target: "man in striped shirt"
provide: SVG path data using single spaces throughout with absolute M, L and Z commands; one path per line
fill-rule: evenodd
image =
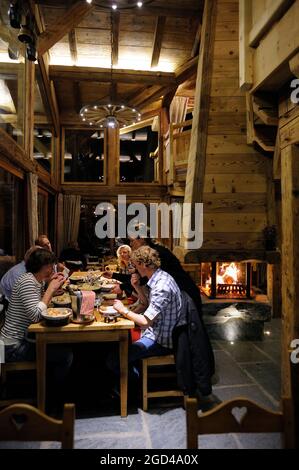
M 35 359 L 35 344 L 28 340 L 27 335 L 28 327 L 33 323 L 39 322 L 42 318 L 41 313 L 45 311 L 55 292 L 60 288 L 64 281 L 64 276 L 60 273 L 54 274 L 54 268 L 56 261 L 55 255 L 47 250 L 38 247 L 29 257 L 25 264 L 27 272 L 20 276 L 13 288 L 8 310 L 5 316 L 5 322 L 0 332 L 0 340 L 5 344 L 5 358 L 6 362 L 24 361 L 31 361 Z M 55 364 L 55 378 L 60 381 L 63 380 L 72 362 L 73 355 L 71 350 L 65 346 L 57 345 L 51 345 L 48 349 L 47 360 Z M 48 288 L 44 290 L 45 282 L 48 282 Z

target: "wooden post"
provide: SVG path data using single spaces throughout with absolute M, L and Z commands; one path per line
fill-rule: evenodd
M 298 394 L 294 395 L 293 392 L 298 389 L 299 376 L 298 367 L 292 364 L 293 373 L 291 375 L 290 346 L 292 340 L 299 338 L 299 287 L 298 283 L 299 275 L 299 149 L 295 146 L 289 146 L 282 150 L 281 159 L 282 208 L 282 311 L 283 327 L 282 362 L 282 396 L 285 398 L 291 398 L 295 413 L 295 435 L 297 447 L 299 444 L 299 422 L 298 418 L 299 398 Z M 297 374 L 293 374 L 295 366 L 297 370 Z
M 208 118 L 212 80 L 214 41 L 215 37 L 216 25 L 217 1 L 212 1 L 206 0 L 204 8 L 202 33 L 197 73 L 195 101 L 191 137 L 188 159 L 188 164 L 186 180 L 186 185 L 184 202 L 191 204 L 203 202 L 204 181 L 206 166 L 206 155 L 208 131 Z M 185 242 L 182 236 L 181 245 L 184 246 Z M 192 218 L 195 214 L 190 214 Z M 192 222 L 189 226 L 193 226 Z
M 240 87 L 242 91 L 248 91 L 252 87 L 253 81 L 253 50 L 249 46 L 249 34 L 252 27 L 252 0 L 239 0 L 239 35 L 240 51 L 239 58 L 240 80 Z
M 214 261 L 210 264 L 212 264 L 211 275 L 211 293 L 210 298 L 214 298 L 213 299 L 217 297 L 217 263 L 218 262 Z

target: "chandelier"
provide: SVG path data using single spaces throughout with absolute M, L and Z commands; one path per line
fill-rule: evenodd
M 97 6 L 106 9 L 121 10 L 138 8 L 142 8 L 142 6 L 147 5 L 153 2 L 155 0 L 86 0 L 87 3 L 96 5 Z
M 118 104 L 103 102 L 99 102 L 94 104 L 84 106 L 80 111 L 80 115 L 84 123 L 94 127 L 108 127 L 112 128 L 123 127 L 133 124 L 141 120 L 141 115 L 137 109 L 126 106 L 122 104 Z
M 125 127 L 136 123 L 136 122 L 141 120 L 141 113 L 136 109 L 122 103 L 116 103 L 113 94 L 113 74 L 112 76 L 113 68 L 113 17 L 114 13 L 112 10 L 110 14 L 111 26 L 111 51 L 110 74 L 111 87 L 110 88 L 110 97 L 94 103 L 83 106 L 80 111 L 80 115 L 83 123 L 88 124 L 91 126 L 103 128 L 104 127 L 110 128 Z

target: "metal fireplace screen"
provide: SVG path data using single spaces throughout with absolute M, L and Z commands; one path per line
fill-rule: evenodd
M 202 292 L 210 298 L 251 298 L 251 267 L 250 263 L 224 262 L 210 262 L 201 264 L 201 280 L 200 287 Z

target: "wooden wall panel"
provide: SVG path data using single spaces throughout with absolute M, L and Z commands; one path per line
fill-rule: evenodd
M 216 32 L 215 37 L 211 97 L 208 119 L 208 130 L 206 166 L 204 189 L 204 237 L 203 250 L 264 250 L 263 228 L 267 225 L 267 212 L 268 208 L 267 189 L 268 185 L 267 174 L 267 159 L 254 148 L 247 144 L 246 129 L 246 95 L 239 87 L 239 1 L 233 1 L 217 0 Z

